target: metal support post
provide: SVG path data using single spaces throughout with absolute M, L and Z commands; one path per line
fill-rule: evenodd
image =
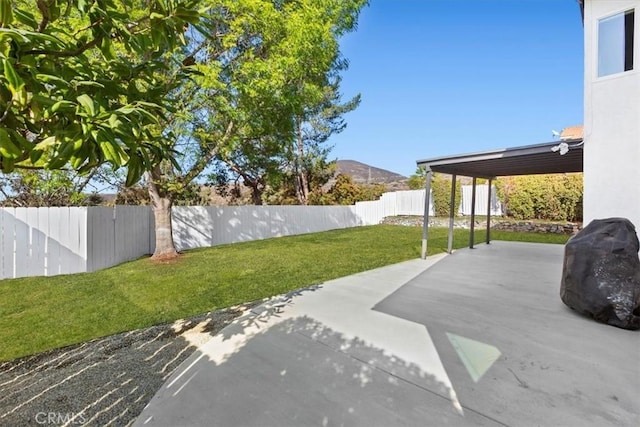
M 428 242 L 429 215 L 429 211 L 431 196 L 430 198 L 432 176 L 432 172 L 429 168 L 426 171 L 425 202 L 423 220 L 423 224 L 422 245 L 421 258 L 425 260 L 427 256 Z
M 492 179 L 489 179 L 488 182 L 487 199 L 488 197 L 487 208 L 486 231 L 486 244 L 490 244 L 490 225 L 492 201 Z
M 457 177 L 454 173 L 451 178 L 451 188 L 450 211 L 449 225 L 448 236 L 448 253 L 452 254 L 453 250 L 453 241 L 454 219 L 455 214 L 454 211 L 456 191 L 456 185 Z
M 472 249 L 474 248 L 475 232 L 475 218 L 476 192 L 477 178 L 473 176 L 472 185 L 472 189 L 471 212 L 470 234 L 469 243 L 469 248 Z

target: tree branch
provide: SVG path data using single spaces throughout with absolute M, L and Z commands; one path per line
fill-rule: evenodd
M 92 23 L 92 24 L 78 30 L 71 36 L 75 38 L 78 34 L 82 32 L 90 29 L 100 24 L 104 21 L 104 18 L 101 18 Z
M 77 56 L 83 53 L 87 50 L 92 48 L 98 45 L 104 36 L 100 36 L 85 44 L 77 49 L 72 51 L 52 51 L 44 49 L 35 49 L 23 52 L 23 55 L 48 55 L 58 57 L 72 57 Z
M 0 192 L 4 197 L 4 201 L 11 200 L 13 199 L 5 192 L 5 191 L 3 186 L 0 186 Z
M 44 0 L 37 0 L 37 6 L 40 11 L 42 15 L 42 20 L 39 25 L 38 28 L 38 32 L 40 33 L 44 32 L 45 29 L 49 22 L 49 10 L 48 6 L 45 2 Z
M 219 143 L 213 148 L 196 163 L 188 173 L 178 178 L 182 184 L 188 184 L 200 174 L 206 167 L 209 163 L 218 153 L 221 145 L 227 142 L 231 136 L 234 126 L 234 122 L 230 121 L 224 134 Z
M 76 187 L 76 191 L 79 193 L 82 193 L 88 184 L 95 175 L 98 169 L 92 169 L 92 170 L 86 177 L 83 182 Z
M 15 169 L 34 170 L 42 170 L 45 168 L 41 166 L 22 165 L 15 165 L 14 167 Z M 62 170 L 67 170 L 65 169 L 59 169 Z
M 7 103 L 7 107 L 6 110 L 0 118 L 0 123 L 2 123 L 6 119 L 11 108 L 12 107 L 13 99 L 12 99 Z

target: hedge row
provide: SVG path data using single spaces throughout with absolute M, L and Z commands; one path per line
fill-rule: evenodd
M 563 174 L 502 177 L 496 181 L 497 193 L 507 216 L 517 219 L 538 219 L 556 221 L 582 221 L 583 185 L 583 175 L 579 174 Z
M 451 197 L 451 176 L 442 174 L 434 173 L 431 186 L 432 192 L 434 212 L 436 216 L 445 217 L 449 217 Z M 461 183 L 459 179 L 456 182 L 456 189 L 454 211 L 457 216 L 462 198 Z

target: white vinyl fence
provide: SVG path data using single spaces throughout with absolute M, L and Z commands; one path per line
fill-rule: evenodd
M 358 217 L 353 206 L 227 206 L 221 207 L 210 206 L 206 207 L 174 207 L 172 213 L 174 243 L 178 250 L 213 246 L 222 244 L 317 232 L 364 225 L 363 221 Z
M 482 215 L 486 216 L 487 212 L 488 198 L 488 185 L 476 185 L 476 204 L 475 215 Z M 459 212 L 459 214 L 467 216 L 467 215 L 471 215 L 472 195 L 472 185 L 462 185 L 462 197 Z M 491 216 L 502 216 L 502 208 L 497 196 L 497 192 L 494 186 L 492 187 L 491 196 Z
M 153 252 L 155 245 L 154 222 L 151 208 L 143 206 L 116 206 L 115 208 L 103 207 L 23 208 L 0 208 L 0 279 L 33 276 L 45 276 L 94 271 L 112 266 Z M 309 233 L 369 224 L 358 217 L 355 206 L 228 206 L 224 207 L 174 207 L 172 211 L 175 244 L 178 250 L 290 235 Z
M 0 248 L 2 252 L 2 258 L 0 264 L 0 278 L 52 275 L 87 271 L 86 253 L 87 249 L 87 208 L 1 208 L 0 213 Z
M 418 215 L 422 216 L 424 212 L 425 190 L 411 190 L 407 191 L 401 191 L 384 193 L 378 201 L 360 202 L 356 202 L 355 209 L 358 217 L 362 219 L 364 225 L 378 224 L 384 218 L 390 216 L 413 215 Z M 487 209 L 488 185 L 476 185 L 476 215 L 486 215 Z M 472 190 L 472 185 L 463 185 L 460 208 L 458 214 L 467 216 L 471 214 Z M 494 186 L 491 193 L 491 215 L 496 216 L 502 216 L 502 211 L 501 205 L 497 198 Z M 429 214 L 434 216 L 433 201 L 433 197 L 430 200 Z
M 118 206 L 114 208 L 99 207 L 0 208 L 0 278 L 11 278 L 33 276 L 46 276 L 93 271 L 104 268 L 151 253 L 153 246 L 153 221 L 150 208 L 146 207 Z
M 105 268 L 152 253 L 155 247 L 154 220 L 150 207 L 142 206 L 118 206 L 114 207 L 0 208 L 0 279 L 33 276 L 47 276 L 94 271 Z M 315 232 L 352 227 L 377 224 L 387 216 L 406 215 L 424 215 L 424 190 L 385 193 L 378 201 L 360 202 L 353 206 L 274 206 L 174 207 L 172 211 L 174 241 L 178 250 Z M 478 186 L 476 214 L 486 214 L 486 187 Z M 463 187 L 462 213 L 469 214 L 470 192 Z

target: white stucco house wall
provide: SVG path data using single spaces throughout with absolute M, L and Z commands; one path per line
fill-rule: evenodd
M 640 0 L 580 0 L 584 14 L 584 54 L 585 58 L 584 93 L 584 224 L 594 219 L 612 217 L 627 217 L 640 230 L 640 24 Z

